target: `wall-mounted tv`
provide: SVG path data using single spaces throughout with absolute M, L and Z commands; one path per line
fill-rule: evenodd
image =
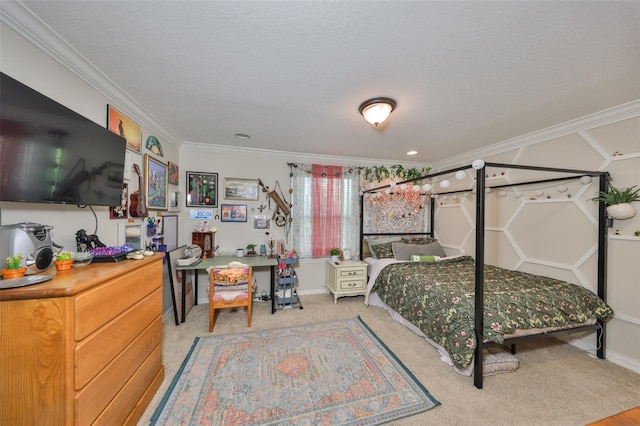
M 0 201 L 7 201 L 105 206 L 116 206 L 121 204 L 121 198 L 126 146 L 125 139 L 23 84 L 4 73 L 0 73 Z

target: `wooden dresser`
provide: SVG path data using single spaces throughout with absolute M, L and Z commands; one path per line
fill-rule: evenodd
M 98 424 L 111 425 L 136 424 L 164 379 L 164 368 L 162 361 L 162 254 L 158 254 L 141 260 L 128 260 L 116 263 L 97 263 L 57 273 L 54 268 L 46 272 L 54 276 L 53 280 L 20 288 L 0 290 L 0 425 L 85 425 Z

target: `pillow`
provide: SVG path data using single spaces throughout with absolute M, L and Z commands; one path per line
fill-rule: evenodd
M 442 259 L 440 256 L 420 255 L 411 255 L 409 260 L 415 262 L 436 262 L 441 260 Z
M 489 347 L 484 349 L 483 350 L 483 376 L 489 376 L 507 372 L 511 372 L 517 370 L 519 366 L 519 360 L 514 356 L 500 347 Z
M 434 242 L 430 244 L 422 245 L 417 245 L 394 242 L 392 245 L 393 256 L 397 260 L 402 260 L 406 261 L 410 260 L 410 256 L 415 255 L 424 256 L 422 255 L 446 257 L 444 250 L 438 242 Z
M 393 258 L 394 256 L 392 244 L 396 243 L 386 243 L 378 244 L 370 246 L 371 250 L 373 256 L 379 259 L 388 258 Z
M 401 242 L 408 244 L 412 244 L 421 245 L 429 244 L 434 242 L 438 242 L 437 238 L 429 237 L 408 236 L 406 237 L 402 237 Z
M 377 251 L 374 247 L 378 245 L 389 244 L 393 242 L 397 242 L 401 241 L 400 236 L 395 236 L 391 237 L 378 237 L 366 238 L 365 241 L 368 246 L 371 256 L 378 258 L 386 258 L 393 257 L 392 249 L 390 245 L 381 247 Z M 363 258 L 369 256 L 366 256 L 366 250 L 363 250 Z M 378 257 L 378 251 L 382 255 Z

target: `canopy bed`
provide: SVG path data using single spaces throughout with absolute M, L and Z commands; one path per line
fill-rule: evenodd
M 463 255 L 444 257 L 444 252 L 435 238 L 434 225 L 435 202 L 432 196 L 427 196 L 428 222 L 425 232 L 365 232 L 365 201 L 361 199 L 361 256 L 367 262 L 365 251 L 368 245 L 378 261 L 370 262 L 370 278 L 366 303 L 370 305 L 371 295 L 382 306 L 389 310 L 393 318 L 403 323 L 440 349 L 445 349 L 457 371 L 473 368 L 474 385 L 481 390 L 483 383 L 483 348 L 510 345 L 513 353 L 517 342 L 536 337 L 583 331 L 596 331 L 597 357 L 605 358 L 605 323 L 614 313 L 606 303 L 606 234 L 607 220 L 604 203 L 598 204 L 597 249 L 597 296 L 584 287 L 555 279 L 497 267 L 485 263 L 485 193 L 488 188 L 502 188 L 546 184 L 589 177 L 599 179 L 599 191 L 607 191 L 609 176 L 607 172 L 565 169 L 485 162 L 477 159 L 473 164 L 430 174 L 400 183 L 431 182 L 436 178 L 475 168 L 475 257 Z M 487 186 L 487 166 L 529 175 L 539 171 L 554 177 Z M 363 194 L 385 192 L 389 195 L 392 184 L 364 190 Z M 458 189 L 447 192 L 439 191 L 438 196 L 468 192 L 474 189 Z

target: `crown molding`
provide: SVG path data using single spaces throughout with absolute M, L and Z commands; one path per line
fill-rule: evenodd
M 410 167 L 430 167 L 429 164 L 413 162 L 390 161 L 387 159 L 379 159 L 312 154 L 301 152 L 297 152 L 270 150 L 247 147 L 237 147 L 221 145 L 191 142 L 183 142 L 180 152 L 182 157 L 182 152 L 187 151 L 210 152 L 215 152 L 221 154 L 231 154 L 239 156 L 245 155 L 253 157 L 258 156 L 273 159 L 282 159 L 288 162 L 299 162 L 308 163 L 313 162 L 324 163 L 328 162 L 338 165 L 378 166 L 383 165 L 388 166 L 398 164 Z
M 493 155 L 567 135 L 624 120 L 640 116 L 640 99 L 627 103 L 556 125 L 514 138 L 491 145 L 487 147 L 467 152 L 457 156 L 451 157 L 436 163 L 432 166 L 436 170 L 446 169 L 453 164 L 467 164 L 478 158 Z
M 0 2 L 0 21 L 5 23 L 43 52 L 97 91 L 106 98 L 115 100 L 112 104 L 134 121 L 144 126 L 153 134 L 178 148 L 180 144 L 178 137 L 171 131 L 151 116 L 126 92 L 119 87 L 86 58 L 22 3 L 18 1 Z

